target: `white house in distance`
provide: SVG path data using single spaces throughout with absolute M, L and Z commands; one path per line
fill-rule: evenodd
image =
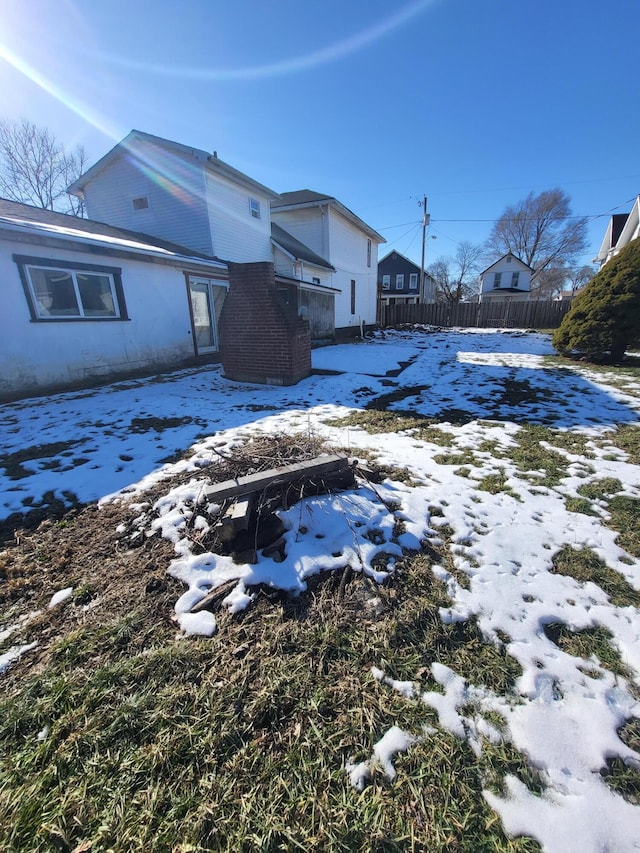
M 598 254 L 594 260 L 601 267 L 617 254 L 633 240 L 640 237 L 640 194 L 636 199 L 630 213 L 612 214 Z
M 480 274 L 480 289 L 479 302 L 529 301 L 531 293 L 531 279 L 534 271 L 530 266 L 509 252 L 492 264 Z
M 335 308 L 336 335 L 356 333 L 361 329 L 375 324 L 376 318 L 378 244 L 386 242 L 384 238 L 335 198 L 309 190 L 281 193 L 280 199 L 272 202 L 272 218 L 274 222 L 330 264 L 333 269 L 331 276 L 331 285 L 336 289 Z

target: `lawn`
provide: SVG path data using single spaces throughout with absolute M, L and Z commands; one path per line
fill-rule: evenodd
M 512 851 L 632 851 L 640 834 L 640 374 L 636 366 L 593 369 L 553 358 L 548 336 L 534 333 L 413 329 L 387 332 L 365 342 L 314 351 L 316 374 L 291 389 L 230 384 L 214 366 L 16 403 L 0 407 L 0 681 L 0 847 L 6 851 L 407 850 Z M 278 511 L 284 530 L 282 553 L 247 562 L 224 552 L 215 530 L 220 507 L 204 499 L 208 484 L 323 452 L 342 452 L 359 461 L 355 487 L 303 498 Z M 192 614 L 193 606 L 217 588 L 223 591 L 211 608 Z

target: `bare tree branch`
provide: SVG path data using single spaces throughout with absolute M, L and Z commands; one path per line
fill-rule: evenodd
M 511 252 L 532 267 L 536 275 L 550 267 L 571 266 L 586 249 L 586 217 L 573 217 L 568 195 L 558 188 L 535 195 L 531 193 L 517 204 L 507 207 L 501 217 L 495 222 L 485 248 L 494 255 L 502 255 Z
M 84 215 L 84 203 L 66 193 L 67 188 L 84 170 L 86 163 L 86 153 L 80 145 L 72 152 L 67 152 L 62 145 L 48 129 L 38 127 L 24 118 L 20 123 L 0 119 L 0 194 L 10 200 L 78 216 Z
M 454 258 L 439 258 L 429 268 L 428 272 L 436 281 L 436 300 L 455 303 L 469 300 L 477 295 L 479 287 L 477 275 L 479 268 L 479 263 L 483 253 L 483 247 L 462 240 L 457 246 Z

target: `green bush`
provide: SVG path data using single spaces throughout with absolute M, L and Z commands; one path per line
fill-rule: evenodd
M 601 269 L 575 299 L 570 310 L 553 336 L 552 344 L 560 354 L 578 354 L 594 361 L 607 360 L 621 362 L 627 349 L 640 343 L 640 239 L 635 239 Z

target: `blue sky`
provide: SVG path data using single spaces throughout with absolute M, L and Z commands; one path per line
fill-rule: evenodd
M 640 191 L 638 53 L 640 10 L 636 0 L 537 0 L 271 0 L 127 0 L 0 0 L 0 118 L 26 118 L 52 129 L 66 145 L 84 144 L 93 163 L 133 128 L 217 152 L 222 159 L 279 192 L 307 188 L 334 195 L 387 238 L 381 255 L 394 248 L 420 262 L 420 209 L 417 202 L 426 193 L 432 218 L 426 263 L 454 252 L 458 240 L 483 241 L 503 209 L 529 193 L 560 186 L 571 196 L 575 213 L 591 216 L 586 264 L 596 254 L 611 210 L 626 211 Z

